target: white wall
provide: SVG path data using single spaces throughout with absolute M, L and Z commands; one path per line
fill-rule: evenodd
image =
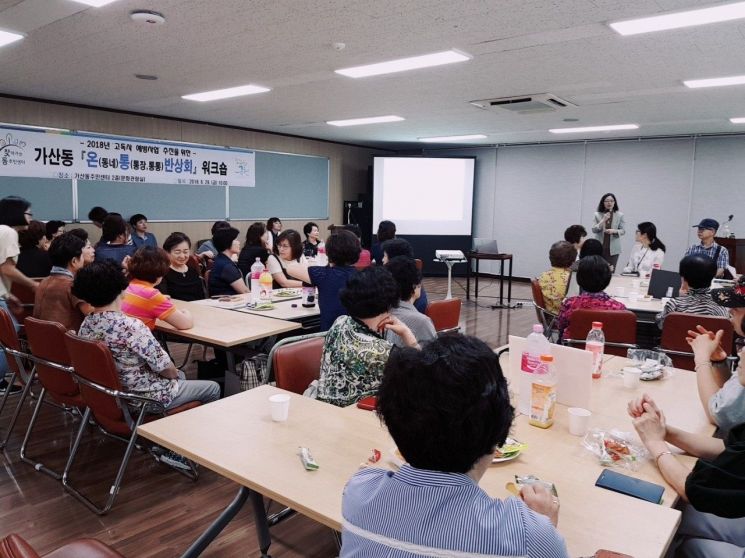
M 477 156 L 475 184 L 473 236 L 497 238 L 501 252 L 514 253 L 514 275 L 524 277 L 535 276 L 548 267 L 548 250 L 552 242 L 561 239 L 565 228 L 574 223 L 583 224 L 589 231 L 597 204 L 604 193 L 613 191 L 626 218 L 627 229 L 620 261 L 624 266 L 632 248 L 636 226 L 641 221 L 653 221 L 657 227 L 659 237 L 667 246 L 664 268 L 675 271 L 687 246 L 697 241 L 692 226 L 704 217 L 712 217 L 722 222 L 730 213 L 736 216 L 731 228 L 741 238 L 745 234 L 745 136 L 716 137 L 553 144 L 453 150 L 434 150 L 427 152 L 427 156 Z M 497 271 L 497 265 L 481 265 L 484 271 Z

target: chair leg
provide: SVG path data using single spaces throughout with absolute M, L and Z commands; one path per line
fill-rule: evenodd
M 15 410 L 11 418 L 5 438 L 0 444 L 0 449 L 4 449 L 6 447 L 21 411 L 25 400 L 30 390 L 35 374 L 35 370 L 34 368 L 28 382 L 27 381 L 21 394 Z M 5 403 L 5 398 L 3 401 L 3 407 Z M 2 406 L 0 406 L 0 411 L 2 410 Z M 13 378 L 15 381 L 15 373 Z M 6 392 L 6 398 L 7 396 L 7 390 Z
M 26 431 L 25 436 L 20 449 L 20 457 L 22 461 L 33 466 L 36 470 L 46 474 L 57 480 L 62 479 L 62 474 L 47 467 L 42 462 L 37 462 L 30 458 L 26 454 L 26 450 L 30 440 L 32 431 L 36 421 L 46 393 L 45 388 L 42 388 L 36 404 L 34 408 L 33 414 Z
M 111 508 L 118 493 L 125 472 L 132 453 L 135 447 L 137 438 L 137 429 L 141 424 L 144 418 L 145 412 L 145 407 L 142 408 L 132 429 L 132 434 L 130 438 L 114 482 L 110 488 L 108 499 L 103 507 L 98 507 L 89 499 L 80 492 L 71 486 L 69 482 L 69 472 L 78 449 L 80 440 L 86 425 L 91 410 L 87 409 L 75 440 L 73 448 L 62 476 L 62 482 L 65 489 L 67 491 L 92 511 L 99 515 L 105 515 Z

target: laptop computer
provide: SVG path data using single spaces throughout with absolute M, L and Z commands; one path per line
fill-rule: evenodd
M 475 237 L 473 240 L 473 252 L 488 254 L 499 254 L 497 243 L 495 239 L 479 238 Z
M 666 297 L 671 298 L 678 297 L 681 283 L 681 278 L 679 274 L 675 272 L 657 269 L 653 269 L 649 283 L 648 294 L 657 300 Z
M 551 353 L 554 357 L 555 369 L 557 376 L 557 403 L 571 407 L 578 407 L 589 409 L 591 395 L 593 354 L 585 350 L 551 343 Z M 511 389 L 515 390 L 519 384 L 521 358 L 526 342 L 526 338 L 509 335 L 509 376 Z

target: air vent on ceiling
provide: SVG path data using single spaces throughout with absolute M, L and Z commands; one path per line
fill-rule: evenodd
M 503 110 L 521 114 L 527 114 L 557 111 L 569 107 L 577 106 L 552 94 L 536 94 L 534 95 L 527 95 L 480 100 L 471 101 L 470 103 L 480 108 L 487 110 Z

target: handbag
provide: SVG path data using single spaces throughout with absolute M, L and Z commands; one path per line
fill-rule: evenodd
M 243 361 L 240 368 L 240 391 L 246 391 L 258 387 L 267 383 L 268 354 L 260 353 L 253 357 Z

